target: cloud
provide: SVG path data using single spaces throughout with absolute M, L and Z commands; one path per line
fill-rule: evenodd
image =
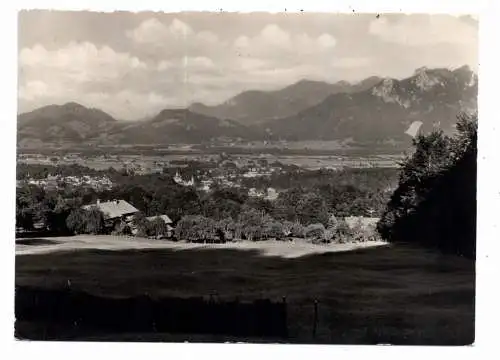
M 157 44 L 174 39 L 183 39 L 193 34 L 193 31 L 189 25 L 177 19 L 174 19 L 169 26 L 164 24 L 155 18 L 151 18 L 144 21 L 136 28 L 126 32 L 126 36 L 138 43 L 145 44 Z
M 44 46 L 38 44 L 30 48 L 25 48 L 20 51 L 19 58 L 19 64 L 22 71 L 39 73 L 44 71 L 55 72 L 57 76 L 63 76 L 75 82 L 84 82 L 107 79 L 111 80 L 119 78 L 132 71 L 146 69 L 147 65 L 136 57 L 129 54 L 116 52 L 108 46 L 96 47 L 94 44 L 87 42 L 80 43 L 72 42 L 65 47 L 57 50 L 47 50 Z
M 264 45 L 277 46 L 281 47 L 288 48 L 292 45 L 291 40 L 291 36 L 277 25 L 275 24 L 271 24 L 265 26 L 261 31 L 259 35 L 255 39 L 255 40 L 264 44 Z
M 137 57 L 124 52 L 118 52 L 107 46 L 97 46 L 89 42 L 72 42 L 59 49 L 49 50 L 40 44 L 21 49 L 19 56 L 19 87 L 18 94 L 21 108 L 38 106 L 69 101 L 85 102 L 90 106 L 101 106 L 121 116 L 127 114 L 123 106 L 123 95 L 116 97 L 116 93 L 106 91 L 110 83 L 116 87 L 133 86 L 132 84 L 124 85 L 125 79 L 136 78 L 143 78 L 150 70 L 147 64 Z M 132 93 L 130 98 L 137 99 L 140 95 Z M 169 63 L 162 63 L 160 68 L 166 68 Z M 140 100 L 141 105 L 147 105 L 147 100 Z
M 371 62 L 371 59 L 367 57 L 342 57 L 344 58 L 339 58 L 332 61 L 332 65 L 337 68 L 357 68 L 362 67 L 369 66 Z
M 36 81 L 30 81 L 25 84 L 20 86 L 18 93 L 18 97 L 23 100 L 34 100 L 38 98 L 43 97 L 49 93 L 49 89 L 46 83 L 42 81 L 34 80 Z
M 206 57 L 201 56 L 192 58 L 186 57 L 185 60 L 185 66 L 189 68 L 202 69 L 211 69 L 215 67 L 214 63 L 211 59 L 207 57 Z
M 142 22 L 139 26 L 134 29 L 126 31 L 126 36 L 138 45 L 146 45 L 158 48 L 172 47 L 177 48 L 180 44 L 183 48 L 187 46 L 192 47 L 203 46 L 216 44 L 220 41 L 217 35 L 210 31 L 206 30 L 196 33 L 189 24 L 175 18 L 168 25 L 155 18 L 150 18 Z
M 335 48 L 337 41 L 331 34 L 324 33 L 316 37 L 312 37 L 305 33 L 297 34 L 292 34 L 284 30 L 276 24 L 268 24 L 262 28 L 260 32 L 254 37 L 242 36 L 237 37 L 233 43 L 233 47 L 237 53 L 243 53 L 262 58 L 269 57 L 292 55 L 302 57 L 313 53 L 317 56 L 322 55 L 331 51 Z
M 389 16 L 372 20 L 369 26 L 369 33 L 387 42 L 410 46 L 425 46 L 445 43 L 459 45 L 468 45 L 476 43 L 478 35 L 477 28 L 471 24 L 461 20 L 459 17 L 447 15 L 411 15 L 394 18 Z
M 170 62 L 165 60 L 161 60 L 157 65 L 157 70 L 161 72 L 172 68 L 173 66 L 174 65 Z
M 328 34 L 322 34 L 322 35 L 318 37 L 317 41 L 320 46 L 326 49 L 332 48 L 336 45 L 336 41 L 334 37 Z

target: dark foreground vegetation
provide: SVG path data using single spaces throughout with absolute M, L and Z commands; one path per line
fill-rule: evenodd
M 446 136 L 441 132 L 434 132 L 428 135 L 419 136 L 414 143 L 416 152 L 405 160 L 400 176 L 399 185 L 392 196 L 378 225 L 379 232 L 386 239 L 392 242 L 408 242 L 415 243 L 447 253 L 475 258 L 476 238 L 477 138 L 477 116 L 462 115 L 457 123 L 457 134 L 452 137 Z
M 262 256 L 252 251 L 215 250 L 187 251 L 153 250 L 131 251 L 99 251 L 95 250 L 16 257 L 16 286 L 60 290 L 69 288 L 75 291 L 108 298 L 143 296 L 186 298 L 204 296 L 206 300 L 215 292 L 222 301 L 267 299 L 278 303 L 286 295 L 287 311 L 287 338 L 282 341 L 295 343 L 373 344 L 378 343 L 444 345 L 458 345 L 471 344 L 474 340 L 474 261 L 406 245 L 393 245 L 388 247 L 360 250 L 347 253 L 333 253 L 289 259 Z M 46 321 L 18 321 L 16 325 L 16 337 L 26 339 L 166 341 L 275 341 L 268 337 L 239 337 L 235 334 L 218 335 L 214 334 L 159 332 L 73 332 L 49 319 Z M 314 313 L 314 300 L 317 300 L 317 322 Z
M 287 337 L 286 301 L 274 303 L 267 300 L 256 300 L 252 302 L 242 302 L 238 300 L 222 301 L 216 298 L 203 299 L 203 297 L 181 298 L 164 298 L 154 299 L 146 295 L 128 298 L 114 298 L 93 296 L 83 292 L 72 291 L 69 285 L 66 289 L 52 290 L 30 287 L 16 287 L 16 318 L 19 323 L 28 322 L 43 324 L 46 337 L 60 338 L 72 334 L 76 335 L 99 333 L 105 335 L 109 333 L 124 334 L 133 332 L 140 333 L 191 333 L 284 339 Z M 59 333 L 63 328 L 67 334 Z

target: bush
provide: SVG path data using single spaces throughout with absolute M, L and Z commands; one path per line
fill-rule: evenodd
M 187 241 L 194 242 L 200 242 L 213 241 L 216 237 L 217 223 L 213 219 L 207 218 L 203 216 L 197 215 L 187 215 L 182 218 L 178 223 L 175 229 L 175 232 L 177 239 L 181 240 L 183 239 Z
M 283 230 L 283 226 L 280 222 L 273 220 L 265 223 L 264 226 L 263 232 L 264 238 L 273 238 L 278 240 L 283 238 L 284 236 Z
M 344 219 L 340 220 L 339 220 L 333 236 L 335 242 L 340 243 L 348 243 L 353 241 L 353 233 L 351 229 L 347 223 Z
M 321 241 L 324 239 L 325 231 L 326 230 L 323 224 L 319 223 L 315 223 L 317 224 L 312 224 L 306 227 L 304 232 L 306 238 L 314 240 L 312 241 L 314 242 Z
M 288 237 L 293 236 L 293 231 L 294 223 L 286 220 L 282 222 L 282 231 L 283 237 L 287 238 Z
M 300 238 L 304 238 L 305 236 L 305 229 L 303 225 L 298 222 L 294 222 L 290 230 L 290 233 L 292 237 Z
M 112 230 L 112 235 L 124 236 L 128 236 L 133 234 L 132 233 L 130 226 L 126 223 L 122 221 L 116 224 L 113 231 Z

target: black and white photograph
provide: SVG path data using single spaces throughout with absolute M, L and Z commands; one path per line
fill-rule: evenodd
M 15 338 L 20 341 L 299 344 L 338 345 L 473 345 L 476 337 L 476 228 L 479 18 L 477 14 L 345 13 L 299 11 L 263 12 L 71 11 L 46 9 L 18 11 L 18 62 L 15 217 Z

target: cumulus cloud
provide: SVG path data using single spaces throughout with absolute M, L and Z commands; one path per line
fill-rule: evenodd
M 239 36 L 234 40 L 233 45 L 236 52 L 241 52 L 257 56 L 264 57 L 284 55 L 290 55 L 301 56 L 313 53 L 317 55 L 323 55 L 334 49 L 336 45 L 336 39 L 330 34 L 324 33 L 316 37 L 312 37 L 305 33 L 297 34 L 292 34 L 284 30 L 276 24 L 267 24 L 255 37 Z
M 147 44 L 158 44 L 169 40 L 182 38 L 183 39 L 193 34 L 193 31 L 189 25 L 179 20 L 175 19 L 167 26 L 155 18 L 151 18 L 142 22 L 137 28 L 127 31 L 126 34 L 129 38 L 138 43 Z
M 43 46 L 38 44 L 30 48 L 25 48 L 20 51 L 19 58 L 19 64 L 21 69 L 28 72 L 34 70 L 37 72 L 50 71 L 55 71 L 69 78 L 73 81 L 82 82 L 109 79 L 117 79 L 134 70 L 146 69 L 147 65 L 136 57 L 129 54 L 116 52 L 108 46 L 96 47 L 94 44 L 87 42 L 80 43 L 72 42 L 65 47 L 57 50 L 48 50 Z
M 477 28 L 471 24 L 461 20 L 459 17 L 446 15 L 410 15 L 396 18 L 382 17 L 372 20 L 369 27 L 369 32 L 373 35 L 387 42 L 396 43 L 411 46 L 423 46 L 444 43 L 463 45 L 476 44 L 478 35 Z
M 138 45 L 149 46 L 157 48 L 173 47 L 175 51 L 176 46 L 181 50 L 187 46 L 192 47 L 201 47 L 216 44 L 220 41 L 217 35 L 211 31 L 205 30 L 199 32 L 195 32 L 190 25 L 178 19 L 173 19 L 168 25 L 155 18 L 151 18 L 142 22 L 139 26 L 134 29 L 126 31 L 126 36 Z
M 123 95 L 117 97 L 110 93 L 98 92 L 104 84 L 117 84 L 132 76 L 141 76 L 149 71 L 148 65 L 137 57 L 124 52 L 118 52 L 107 46 L 97 46 L 88 42 L 72 42 L 60 49 L 50 50 L 39 44 L 21 49 L 19 56 L 19 62 L 20 80 L 18 93 L 21 107 L 33 107 L 28 104 L 40 106 L 50 103 L 57 103 L 69 101 L 85 102 L 91 106 L 103 105 L 107 109 L 120 115 L 127 115 L 123 107 L 119 110 L 123 103 Z M 159 65 L 162 69 L 168 67 L 168 62 Z M 138 98 L 138 94 L 132 94 L 130 98 Z M 141 104 L 147 105 L 147 101 L 142 99 Z M 111 104 L 114 109 L 109 109 Z
M 42 81 L 36 80 L 34 81 L 30 81 L 25 84 L 21 85 L 18 92 L 18 97 L 23 100 L 34 100 L 45 96 L 49 93 L 49 89 L 47 84 Z

